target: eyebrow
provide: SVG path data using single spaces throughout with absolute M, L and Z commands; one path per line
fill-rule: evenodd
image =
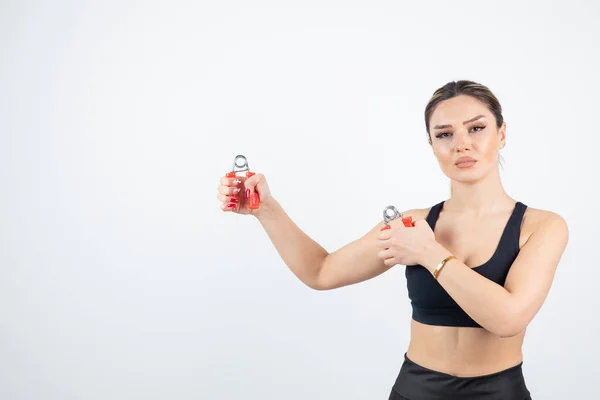
M 484 117 L 484 115 L 480 114 L 473 118 L 463 122 L 463 125 L 467 124 L 474 121 Z M 437 125 L 432 129 L 443 129 L 448 128 L 453 126 L 450 124 L 445 124 L 443 125 Z

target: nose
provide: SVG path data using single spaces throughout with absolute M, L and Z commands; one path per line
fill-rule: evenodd
M 460 130 L 456 132 L 455 132 L 454 136 L 455 142 L 455 148 L 457 152 L 463 152 L 466 150 L 470 150 L 471 146 L 471 138 L 466 129 L 464 130 Z

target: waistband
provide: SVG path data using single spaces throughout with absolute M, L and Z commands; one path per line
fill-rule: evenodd
M 523 362 L 501 371 L 485 375 L 469 377 L 458 377 L 445 373 L 429 369 L 419 365 L 410 360 L 405 352 L 403 363 L 393 388 L 399 394 L 411 400 L 473 400 L 477 399 L 496 400 L 525 400 L 531 397 L 525 382 L 522 369 Z

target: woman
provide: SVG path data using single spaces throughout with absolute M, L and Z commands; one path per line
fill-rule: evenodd
M 510 197 L 502 186 L 498 169 L 499 152 L 506 142 L 506 127 L 499 102 L 486 86 L 470 81 L 449 82 L 435 92 L 425 109 L 425 123 L 430 146 L 442 170 L 451 181 L 451 197 L 429 208 L 408 210 L 402 213 L 414 221 L 414 227 L 406 227 L 397 219 L 390 223 L 391 229 L 382 230 L 382 221 L 363 236 L 330 254 L 298 228 L 271 194 L 264 175 L 258 174 L 247 179 L 221 178 L 217 196 L 223 210 L 254 215 L 260 222 L 285 263 L 302 282 L 315 290 L 328 290 L 364 281 L 379 275 L 397 264 L 404 265 L 413 312 L 411 323 L 411 340 L 389 399 L 475 399 L 522 400 L 531 399 L 522 371 L 522 346 L 527 326 L 541 307 L 549 291 L 558 265 L 568 241 L 568 228 L 563 218 L 553 212 L 532 208 Z M 256 191 L 261 198 L 260 209 L 248 209 L 247 200 Z

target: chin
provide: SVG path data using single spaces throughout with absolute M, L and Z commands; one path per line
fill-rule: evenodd
M 469 167 L 471 168 L 458 168 L 452 164 L 451 168 L 447 169 L 445 173 L 448 177 L 454 181 L 462 183 L 473 183 L 478 181 L 484 178 L 487 174 L 489 172 L 479 168 Z

